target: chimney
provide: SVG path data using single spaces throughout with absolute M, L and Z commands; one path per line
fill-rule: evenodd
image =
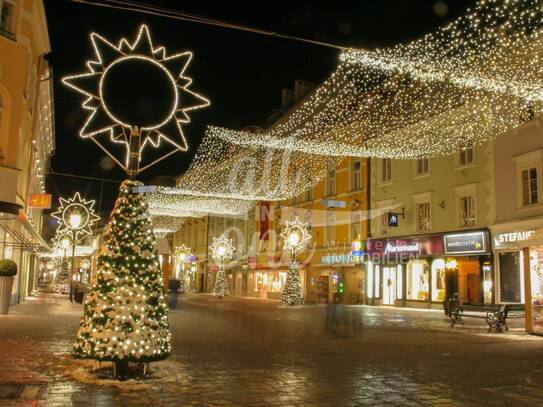
M 297 79 L 296 81 L 295 79 L 294 94 L 294 103 L 298 102 L 301 98 L 308 93 L 308 91 L 312 89 L 314 85 L 310 82 L 303 80 Z
M 294 93 L 292 89 L 291 89 L 286 88 L 282 89 L 282 109 L 285 110 L 289 108 L 294 102 Z

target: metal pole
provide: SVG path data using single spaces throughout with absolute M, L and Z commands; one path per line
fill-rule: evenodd
M 75 274 L 75 260 L 76 238 L 76 230 L 72 228 L 72 263 L 70 279 L 70 302 L 74 303 L 73 302 L 74 298 L 74 285 L 73 278 Z
M 139 160 L 140 134 L 139 127 L 135 126 L 131 128 L 130 133 L 129 146 L 127 167 L 130 180 L 135 180 L 138 172 Z

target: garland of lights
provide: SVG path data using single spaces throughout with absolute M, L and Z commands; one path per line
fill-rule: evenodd
M 86 62 L 87 72 L 81 74 L 68 76 L 62 79 L 63 83 L 86 97 L 81 107 L 91 112 L 79 133 L 82 138 L 91 138 L 124 169 L 128 172 L 129 142 L 128 129 L 139 128 L 141 137 L 138 150 L 141 162 L 141 153 L 147 145 L 158 148 L 163 140 L 175 148 L 161 157 L 163 158 L 178 150 L 185 151 L 189 148 L 181 126 L 190 122 L 188 112 L 209 106 L 211 101 L 189 89 L 193 80 L 185 74 L 193 53 L 186 51 L 168 56 L 164 47 L 154 47 L 148 26 L 141 25 L 133 44 L 122 38 L 116 46 L 97 33 L 92 33 L 90 37 L 94 50 L 95 58 Z M 110 70 L 120 64 L 134 61 L 143 61 L 160 70 L 165 75 L 173 91 L 173 96 L 168 111 L 153 123 L 143 126 L 138 123 L 131 123 L 117 116 L 107 104 L 104 97 L 104 82 Z M 102 133 L 108 134 L 111 142 L 125 144 L 127 151 L 124 165 L 99 141 L 95 137 Z M 147 168 L 160 160 L 158 159 L 139 170 Z M 175 75 L 171 72 L 175 69 L 179 73 Z
M 444 27 L 415 41 L 385 49 L 368 50 L 350 49 L 341 53 L 336 71 L 286 115 L 264 131 L 239 131 L 210 126 L 189 169 L 180 179 L 178 188 L 159 192 L 150 198 L 150 204 L 165 213 L 183 216 L 200 216 L 194 208 L 192 199 L 205 203 L 224 198 L 250 201 L 290 199 L 313 187 L 335 169 L 341 160 L 348 156 L 411 159 L 449 155 L 465 148 L 483 143 L 528 121 L 543 111 L 543 57 L 539 51 L 542 47 L 543 11 L 540 0 L 479 0 L 473 9 Z M 232 203 L 221 209 L 226 213 L 236 204 Z

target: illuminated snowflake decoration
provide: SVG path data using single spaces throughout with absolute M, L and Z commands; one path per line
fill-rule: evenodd
M 183 244 L 181 246 L 177 246 L 175 250 L 175 258 L 181 263 L 187 262 L 190 258 L 192 256 L 191 249 Z
M 71 231 L 72 230 L 66 229 L 60 233 L 56 233 L 55 235 L 51 240 L 52 244 L 55 249 L 64 250 L 63 244 L 63 240 L 67 239 L 69 242 L 68 248 L 72 248 L 72 243 L 73 235 Z M 81 238 L 76 238 L 76 243 L 78 246 L 81 242 Z
M 285 230 L 280 234 L 281 238 L 285 240 L 284 246 L 284 250 L 287 250 L 295 254 L 301 253 L 306 247 L 311 239 L 311 235 L 308 231 L 308 224 L 300 222 L 299 218 L 297 216 L 294 221 L 286 221 L 286 225 Z
M 72 198 L 65 199 L 63 198 L 59 198 L 60 204 L 56 212 L 52 213 L 51 216 L 57 220 L 58 224 L 56 232 L 58 236 L 62 236 L 63 234 L 75 232 L 76 237 L 93 234 L 91 228 L 94 223 L 100 219 L 95 213 L 94 208 L 95 201 L 82 199 L 78 191 Z M 78 217 L 78 223 L 74 224 L 72 221 L 73 217 Z
M 211 255 L 213 259 L 217 260 L 222 262 L 223 260 L 232 259 L 235 249 L 233 245 L 232 239 L 228 239 L 225 235 L 222 235 L 218 238 L 213 238 L 213 242 L 210 246 Z
M 95 33 L 89 34 L 96 56 L 86 63 L 88 70 L 84 73 L 63 78 L 64 84 L 86 96 L 82 107 L 91 112 L 79 133 L 82 138 L 91 138 L 104 148 L 94 137 L 102 133 L 108 134 L 112 142 L 125 144 L 128 148 L 127 130 L 138 126 L 141 133 L 139 154 L 148 143 L 154 147 L 159 147 L 164 139 L 178 150 L 185 151 L 189 148 L 182 130 L 182 124 L 191 122 L 187 112 L 209 106 L 211 101 L 189 89 L 193 80 L 184 74 L 194 54 L 189 51 L 167 55 L 165 47 L 154 47 L 148 26 L 142 25 L 139 29 L 135 40 L 131 43 L 122 38 L 116 46 L 103 37 Z M 164 76 L 169 86 L 168 93 L 172 95 L 169 107 L 160 117 L 154 118 L 145 124 L 134 123 L 114 112 L 107 102 L 107 90 L 104 84 L 108 74 L 119 67 L 129 64 L 136 66 L 145 64 L 145 68 Z

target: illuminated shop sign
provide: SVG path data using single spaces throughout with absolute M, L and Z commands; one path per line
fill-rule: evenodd
M 417 242 L 410 244 L 398 245 L 394 244 L 396 243 L 388 242 L 385 248 L 384 254 L 395 253 L 414 253 L 412 252 L 418 253 L 419 251 L 419 243 Z
M 448 234 L 443 236 L 445 253 L 453 255 L 458 254 L 478 254 L 487 252 L 486 245 L 486 231 L 479 231 L 477 232 L 453 234 Z
M 535 230 L 528 230 L 526 231 L 522 231 L 506 233 L 499 233 L 495 239 L 497 245 L 522 241 L 530 240 L 535 234 Z
M 346 255 L 334 255 L 322 256 L 321 259 L 321 263 L 324 264 L 351 264 L 355 263 L 355 256 L 348 254 L 344 254 Z

